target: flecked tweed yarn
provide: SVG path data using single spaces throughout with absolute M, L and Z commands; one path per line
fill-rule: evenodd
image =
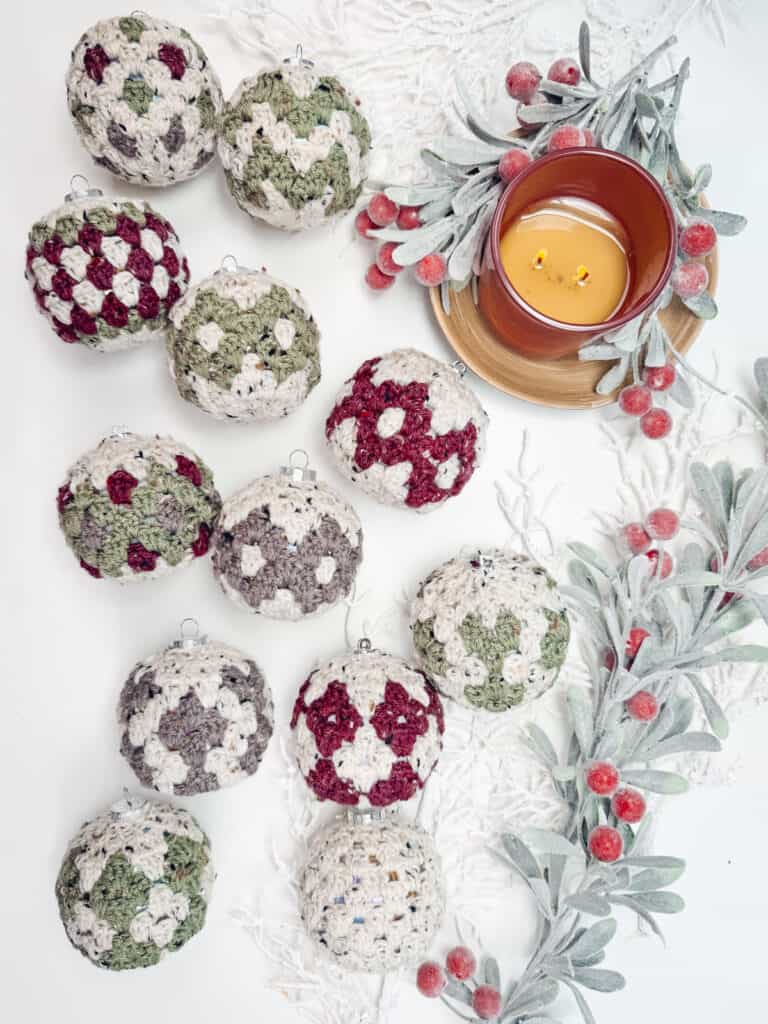
M 101 20 L 82 35 L 74 49 L 66 81 L 68 105 L 81 141 L 96 163 L 126 181 L 139 185 L 164 186 L 188 179 L 203 169 L 214 156 L 217 118 L 223 103 L 220 84 L 203 50 L 184 29 L 144 14 Z
M 296 737 L 296 754 L 299 768 L 310 788 L 319 799 L 346 805 L 381 807 L 412 798 L 427 780 L 441 752 L 444 727 L 441 698 L 422 673 L 400 658 L 379 651 L 363 650 L 338 655 L 313 671 L 301 687 L 295 704 L 291 725 Z
M 440 858 L 428 833 L 395 817 L 367 822 L 333 822 L 313 838 L 299 882 L 300 913 L 308 935 L 339 966 L 349 971 L 386 972 L 414 964 L 426 953 L 440 925 L 444 911 L 444 891 Z
M 340 495 L 321 481 L 292 479 L 285 473 L 260 477 L 225 502 L 212 541 L 212 569 L 225 594 L 241 608 L 272 618 L 294 620 L 322 613 L 349 595 L 362 555 L 362 527 L 356 512 Z
M 542 567 L 524 555 L 511 554 L 499 549 L 490 549 L 450 560 L 433 571 L 421 584 L 409 611 L 413 641 L 423 668 L 443 694 L 466 706 L 499 712 L 532 701 L 554 684 L 566 655 L 570 634 L 569 621 L 555 582 Z
M 285 416 L 299 407 L 320 379 L 319 331 L 303 296 L 295 289 L 263 273 L 238 269 L 234 272 L 221 270 L 192 288 L 173 308 L 167 343 L 170 368 L 181 397 L 219 419 L 263 421 Z
M 270 689 L 255 662 L 238 650 L 215 641 L 181 641 L 157 654 L 144 659 L 133 668 L 121 692 L 118 713 L 122 731 L 121 751 L 143 786 L 165 793 L 188 796 L 233 785 L 256 772 L 273 731 L 273 707 Z
M 214 877 L 209 841 L 190 813 L 163 802 L 128 799 L 83 825 L 70 844 L 57 878 L 55 890 L 61 917 L 71 944 L 98 966 L 114 971 L 154 965 L 169 952 L 178 950 L 203 927 Z
M 26 255 L 26 276 L 31 285 L 40 310 L 61 340 L 68 343 L 79 342 L 102 353 L 122 350 L 162 336 L 168 324 L 168 311 L 187 288 L 189 268 L 173 226 L 143 200 L 107 199 L 99 195 L 74 196 L 33 225 L 29 233 Z
M 103 439 L 97 447 L 81 456 L 69 470 L 57 496 L 60 527 L 82 568 L 95 578 L 111 577 L 123 582 L 157 577 L 206 554 L 222 502 L 213 482 L 211 471 L 192 450 L 169 437 L 139 435 L 120 432 Z
M 473 474 L 484 452 L 488 416 L 454 367 L 413 349 L 400 349 L 366 361 L 340 391 L 326 423 L 326 436 L 334 459 L 343 474 L 378 501 L 425 512 L 460 493 Z
M 251 216 L 283 229 L 298 230 L 324 223 L 334 215 L 351 209 L 359 199 L 365 179 L 370 139 L 368 123 L 342 84 L 333 76 L 319 74 L 305 62 L 287 62 L 241 82 L 231 99 L 226 103 L 220 120 L 219 152 L 231 193 L 241 208 Z

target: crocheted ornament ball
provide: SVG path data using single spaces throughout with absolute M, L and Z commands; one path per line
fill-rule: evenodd
M 534 700 L 554 684 L 566 655 L 570 634 L 569 620 L 556 584 L 546 571 L 526 556 L 493 549 L 455 558 L 438 567 L 422 582 L 409 612 L 413 641 L 423 668 L 443 694 L 466 706 L 500 712 Z
M 365 180 L 370 140 L 369 126 L 354 100 L 335 76 L 318 74 L 306 61 L 284 63 L 241 82 L 231 99 L 225 105 L 220 121 L 219 152 L 231 193 L 240 207 L 251 216 L 283 229 L 300 230 L 326 222 L 332 216 L 354 208 Z
M 380 502 L 426 512 L 459 493 L 472 476 L 484 452 L 488 418 L 476 397 L 453 367 L 414 349 L 401 349 L 364 362 L 339 393 L 326 423 L 326 436 L 332 454 L 343 475 Z
M 284 416 L 299 407 L 320 379 L 319 331 L 303 296 L 296 290 L 264 273 L 239 269 L 235 272 L 221 270 L 194 287 L 173 307 L 167 341 L 170 368 L 181 397 L 219 419 L 265 421 Z
M 220 83 L 201 47 L 185 30 L 162 20 L 142 14 L 102 20 L 86 31 L 74 48 L 66 80 L 68 106 L 80 139 L 96 163 L 126 181 L 139 185 L 164 186 L 193 177 L 209 163 L 215 152 L 217 118 L 223 103 Z
M 332 823 L 312 839 L 299 881 L 300 912 L 307 932 L 314 942 L 344 970 L 371 972 L 391 971 L 413 964 L 425 955 L 439 927 L 444 913 L 444 891 L 440 858 L 428 833 L 395 817 L 367 822 Z
M 95 189 L 87 194 L 77 193 L 31 227 L 26 253 L 26 277 L 32 286 L 39 309 L 61 340 L 68 343 L 79 342 L 96 351 L 109 352 L 130 348 L 163 335 L 168 323 L 168 311 L 187 288 L 189 268 L 175 231 L 168 221 L 142 200 L 108 200 Z
M 212 569 L 225 594 L 243 609 L 277 619 L 295 620 L 327 611 L 350 593 L 362 556 L 362 526 L 354 509 L 330 487 L 311 478 L 294 480 L 287 472 L 260 477 L 224 503 L 220 519 L 212 540 Z
M 273 731 L 273 704 L 270 690 L 258 666 L 241 651 L 213 641 L 182 639 L 163 651 L 139 662 L 132 670 L 120 694 L 118 714 L 122 732 L 121 751 L 142 785 L 164 793 L 188 796 L 233 785 L 256 772 Z
M 441 752 L 444 728 L 443 709 L 439 696 L 423 674 L 400 658 L 379 651 L 362 650 L 337 656 L 312 672 L 301 688 L 294 707 L 291 725 L 296 737 L 296 754 L 299 768 L 309 787 L 320 800 L 331 800 L 344 805 L 383 807 L 412 798 L 427 780 Z
M 158 577 L 205 554 L 222 504 L 209 469 L 193 451 L 170 437 L 146 436 L 120 432 L 103 439 L 96 448 L 84 454 L 71 466 L 57 496 L 60 526 L 69 545 L 83 569 L 96 578 L 111 577 L 123 582 Z
M 55 886 L 60 915 L 71 944 L 96 965 L 113 971 L 152 966 L 170 952 L 178 950 L 203 927 L 214 877 L 209 840 L 190 813 L 166 803 L 127 798 L 83 826 L 69 844 Z

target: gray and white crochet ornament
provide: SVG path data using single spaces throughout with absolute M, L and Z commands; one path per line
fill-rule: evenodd
M 399 349 L 364 362 L 339 392 L 326 422 L 326 438 L 337 466 L 350 481 L 381 503 L 427 512 L 460 493 L 473 475 L 484 453 L 488 418 L 476 396 L 463 381 L 464 365 L 449 365 L 415 349 Z
M 297 455 L 307 459 L 306 453 L 293 452 L 291 464 L 278 473 L 260 477 L 225 502 L 211 543 L 213 571 L 225 594 L 243 609 L 275 619 L 295 620 L 326 612 L 350 594 L 362 556 L 362 527 L 356 512 L 338 493 L 316 478 L 315 471 L 295 465 Z
M 319 330 L 301 292 L 265 273 L 238 267 L 233 257 L 226 257 L 220 270 L 190 289 L 171 311 L 167 342 L 170 369 L 180 396 L 216 418 L 243 421 L 266 421 L 285 416 L 300 406 L 320 379 Z
M 296 231 L 324 223 L 336 215 L 352 209 L 360 196 L 366 176 L 370 138 L 369 124 L 358 108 L 358 103 L 335 77 L 318 73 L 310 62 L 302 59 L 300 47 L 295 58 L 242 81 L 224 108 L 220 120 L 218 148 L 229 188 L 238 205 L 250 216 L 286 230 Z
M 140 661 L 131 671 L 119 698 L 118 715 L 122 730 L 121 751 L 142 785 L 163 793 L 187 796 L 213 791 L 242 781 L 257 771 L 273 731 L 274 712 L 271 692 L 255 661 L 236 649 L 200 636 L 193 620 L 184 620 L 181 638 L 163 651 Z
M 466 706 L 499 712 L 533 701 L 553 685 L 565 659 L 570 636 L 569 620 L 555 580 L 540 566 L 525 555 L 509 553 L 497 548 L 455 557 L 437 568 L 421 583 L 410 610 L 411 632 L 420 663 L 440 692 Z
M 315 669 L 303 684 L 296 699 L 291 724 L 295 734 L 297 763 L 305 781 L 318 799 L 361 808 L 383 807 L 411 799 L 425 784 L 441 753 L 444 728 L 443 709 L 439 696 L 423 673 L 398 657 L 372 649 L 365 639 L 356 650 L 337 655 Z
M 218 116 L 223 102 L 220 83 L 201 47 L 184 29 L 141 12 L 129 16 L 103 19 L 86 31 L 75 46 L 66 80 L 68 106 L 81 141 L 97 163 L 124 180 L 138 185 L 165 186 L 191 178 L 203 169 L 214 156 Z
M 71 841 L 58 874 L 55 889 L 60 915 L 71 944 L 96 965 L 114 971 L 155 965 L 168 953 L 179 949 L 203 927 L 214 877 L 209 840 L 190 813 L 164 802 L 126 797 L 106 812 L 85 823 Z
M 443 919 L 445 901 L 441 862 L 431 837 L 420 827 L 408 824 L 397 816 L 381 816 L 332 822 L 312 838 L 299 880 L 300 914 L 307 932 L 316 945 L 340 967 L 349 971 L 387 973 L 416 963 L 426 953 Z

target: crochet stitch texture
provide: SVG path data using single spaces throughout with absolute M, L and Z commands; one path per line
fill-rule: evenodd
M 209 469 L 192 450 L 169 437 L 152 437 L 127 433 L 108 436 L 94 449 L 84 454 L 69 470 L 57 496 L 60 527 L 82 568 L 95 578 L 112 577 L 124 582 L 158 577 L 205 554 L 222 504 Z
M 203 927 L 214 876 L 208 839 L 189 812 L 166 803 L 128 799 L 83 825 L 69 845 L 54 888 L 62 921 L 71 944 L 98 966 L 114 971 L 154 965 L 169 952 L 178 950 Z
M 110 352 L 130 348 L 162 335 L 168 323 L 168 311 L 187 288 L 189 268 L 172 225 L 143 200 L 108 200 L 102 196 L 70 200 L 34 224 L 30 230 L 26 253 L 26 276 L 31 285 L 40 310 L 61 340 L 67 343 L 79 342 L 97 351 Z
M 326 422 L 326 437 L 335 462 L 346 477 L 378 501 L 425 512 L 460 493 L 476 469 L 484 452 L 488 418 L 478 400 L 453 367 L 413 349 L 400 349 L 365 362 L 341 389 Z
M 121 751 L 143 786 L 165 793 L 187 796 L 232 785 L 256 773 L 272 733 L 274 716 L 271 692 L 256 664 L 241 652 L 221 643 L 206 641 L 188 647 L 175 645 L 136 664 L 121 691 L 118 713 L 122 732 Z
M 219 152 L 229 187 L 239 206 L 249 215 L 283 229 L 298 230 L 324 223 L 328 218 L 351 209 L 359 198 L 366 177 L 367 155 L 370 149 L 370 132 L 367 121 L 340 82 L 334 76 L 320 75 L 303 63 L 287 63 L 242 81 L 225 107 L 220 119 Z
M 291 724 L 296 736 L 296 756 L 300 771 L 317 798 L 360 807 L 382 807 L 412 798 L 424 785 L 440 755 L 444 730 L 443 709 L 437 693 L 422 673 L 399 658 L 378 651 L 341 653 L 313 671 L 301 687 L 294 708 Z
M 511 554 L 501 549 L 492 549 L 454 558 L 434 570 L 421 584 L 409 611 L 413 641 L 422 666 L 441 693 L 467 706 L 499 712 L 534 700 L 552 686 L 565 659 L 570 635 L 569 621 L 556 584 L 543 568 L 524 555 Z
M 342 968 L 350 971 L 387 972 L 416 963 L 427 951 L 442 920 L 445 900 L 440 858 L 428 833 L 393 816 L 383 821 L 351 823 L 333 822 L 311 839 L 306 863 L 299 877 L 300 913 L 308 934 L 318 946 Z
M 300 292 L 263 273 L 246 271 L 230 272 L 220 271 L 194 287 L 173 307 L 166 341 L 171 372 L 182 397 L 218 419 L 265 421 L 287 415 L 302 403 L 320 379 L 319 330 Z
M 321 481 L 290 480 L 284 473 L 259 478 L 225 502 L 212 542 L 212 569 L 225 594 L 241 608 L 273 618 L 295 620 L 327 611 L 349 594 L 362 556 L 362 527 L 356 512 L 344 499 Z
M 203 50 L 185 30 L 165 21 L 144 14 L 104 19 L 86 31 L 74 48 L 66 81 L 68 106 L 81 141 L 96 163 L 129 183 L 163 186 L 186 180 L 201 171 L 214 156 L 217 118 L 223 103 L 220 83 Z

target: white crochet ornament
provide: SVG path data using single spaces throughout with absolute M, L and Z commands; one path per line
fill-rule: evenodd
M 223 103 L 220 84 L 203 50 L 185 30 L 163 20 L 139 13 L 126 17 L 115 17 L 100 21 L 84 33 L 74 49 L 66 81 L 68 105 L 80 139 L 96 162 L 127 182 L 141 185 L 164 186 L 193 177 L 209 163 L 215 152 L 217 119 Z
M 301 292 L 264 273 L 236 267 L 219 271 L 193 287 L 172 309 L 167 339 L 170 370 L 181 396 L 215 418 L 245 421 L 266 421 L 285 416 L 300 406 L 320 379 L 319 330 Z
M 421 584 L 409 611 L 413 641 L 423 668 L 443 694 L 466 706 L 493 711 L 504 711 L 537 698 L 554 684 L 566 655 L 570 634 L 569 620 L 554 578 L 528 557 L 496 548 L 456 557 L 434 570 Z
M 300 771 L 317 798 L 360 807 L 382 807 L 412 798 L 424 785 L 440 756 L 444 726 L 441 699 L 423 674 L 400 658 L 370 648 L 365 640 L 358 651 L 338 655 L 314 670 L 302 686 L 296 701 L 291 724 L 296 736 L 296 755 Z
M 463 367 L 456 368 L 415 349 L 400 349 L 365 362 L 340 390 L 326 423 L 326 437 L 337 466 L 348 479 L 379 502 L 427 512 L 460 492 L 476 470 L 484 452 L 488 418 L 478 400 L 462 379 Z
M 311 840 L 305 865 L 299 879 L 300 913 L 309 937 L 340 967 L 348 971 L 387 972 L 412 965 L 425 955 L 441 923 L 444 911 L 444 889 L 440 859 L 430 836 L 422 829 L 392 816 L 379 820 L 331 823 Z

